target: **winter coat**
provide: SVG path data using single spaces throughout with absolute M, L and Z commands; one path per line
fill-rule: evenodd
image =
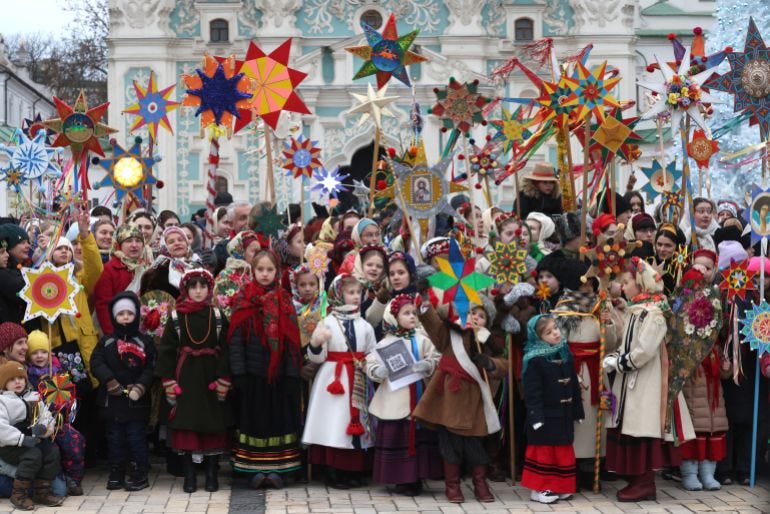
M 115 295 L 127 290 L 134 277 L 134 272 L 129 270 L 117 257 L 113 256 L 104 266 L 103 272 L 96 283 L 93 296 L 94 300 L 94 307 L 99 324 L 104 334 L 111 334 L 114 330 L 109 309 L 109 304 Z
M 321 364 L 314 379 L 308 404 L 302 443 L 306 445 L 315 444 L 334 448 L 353 449 L 353 437 L 346 432 L 351 421 L 349 380 L 348 367 L 341 366 L 339 381 L 344 390 L 344 394 L 333 394 L 326 389 L 335 381 L 336 363 L 328 360 L 328 352 L 342 352 L 346 353 L 350 351 L 340 322 L 333 314 L 323 319 L 319 324 L 323 324 L 332 334 L 331 339 L 320 347 L 319 353 L 308 350 L 307 356 L 310 361 Z M 356 343 L 355 351 L 367 355 L 374 349 L 376 342 L 373 328 L 360 316 L 353 320 Z
M 13 257 L 9 255 L 7 268 L 0 268 L 0 298 L 0 322 L 6 322 L 8 321 L 22 324 L 26 307 L 26 303 L 18 294 L 26 284 L 18 264 Z M 40 326 L 39 319 L 35 319 L 23 324 L 28 332 Z
M 157 290 L 163 291 L 169 294 L 176 299 L 180 293 L 179 289 L 170 283 L 168 278 L 169 272 L 169 261 L 160 264 L 157 268 L 151 268 L 145 271 L 141 278 L 140 287 L 140 294 L 144 294 L 150 291 Z
M 580 387 L 572 361 L 561 359 L 557 355 L 554 357 L 534 357 L 529 362 L 523 376 L 523 382 L 527 412 L 526 419 L 527 444 L 552 446 L 573 444 L 574 439 L 574 422 L 583 420 L 584 414 L 580 396 Z M 533 428 L 537 423 L 544 423 L 537 429 Z
M 410 403 L 410 386 L 404 387 L 397 390 L 391 390 L 390 378 L 383 380 L 375 377 L 376 370 L 385 365 L 380 358 L 378 353 L 374 351 L 367 356 L 366 363 L 366 373 L 372 381 L 380 383 L 369 406 L 369 412 L 378 418 L 384 420 L 401 420 L 409 417 L 412 410 Z M 434 372 L 440 356 L 425 332 L 418 330 L 414 336 L 417 343 L 418 357 L 414 357 L 416 361 L 423 360 L 429 362 L 432 366 L 423 383 L 427 383 Z M 407 348 L 411 349 L 411 341 L 407 338 L 400 337 L 393 335 L 388 335 L 376 344 L 375 349 L 382 349 L 400 340 L 406 341 Z
M 705 359 L 703 364 L 697 368 L 696 372 L 684 383 L 683 392 L 694 428 L 695 432 L 709 434 L 728 431 L 729 427 L 719 372 L 720 365 L 719 358 L 714 352 L 710 352 Z M 707 380 L 707 373 L 712 373 L 716 372 L 711 381 Z
M 452 432 L 462 436 L 485 436 L 497 430 L 490 431 L 486 422 L 483 399 L 479 384 L 474 381 L 459 380 L 448 373 L 436 372 L 413 413 L 414 417 L 429 427 L 443 426 Z M 471 358 L 478 353 L 472 329 L 460 331 L 442 319 L 432 305 L 427 305 L 419 317 L 426 332 L 431 338 L 437 351 L 443 355 L 438 364 L 445 359 L 449 360 L 457 359 L 452 348 L 452 331 L 459 332 L 465 352 Z M 486 374 L 490 379 L 504 377 L 507 372 L 507 358 L 495 357 L 491 359 L 496 369 Z
M 3 391 L 0 395 L 0 446 L 22 446 L 25 435 L 32 435 L 28 432 L 24 433 L 33 421 L 34 409 L 38 409 L 36 423 L 45 424 L 52 433 L 55 422 L 49 410 L 40 400 L 39 394 L 35 391 L 27 391 L 21 396 L 11 391 Z
M 538 190 L 536 184 L 531 180 L 522 178 L 521 182 L 522 190 L 518 197 L 518 201 L 521 207 L 520 215 L 521 219 L 526 219 L 530 212 L 539 212 L 547 215 L 560 214 L 563 212 L 561 193 L 560 187 L 557 182 L 553 191 L 549 196 L 545 196 Z M 512 211 L 516 212 L 516 205 Z
M 671 439 L 671 434 L 664 433 L 664 428 L 667 391 L 663 387 L 663 368 L 662 359 L 668 360 L 667 354 L 661 355 L 667 332 L 667 326 L 664 313 L 655 303 L 647 302 L 627 306 L 623 335 L 618 352 L 618 372 L 611 374 L 610 379 L 612 392 L 617 400 L 617 408 L 608 424 L 608 428 L 620 427 L 622 434 L 634 437 L 646 437 Z M 695 437 L 691 421 L 681 392 L 678 396 L 678 402 L 684 434 L 681 440 L 686 441 Z
M 155 346 L 151 338 L 139 332 L 139 315 L 130 326 L 116 325 L 111 315 L 110 323 L 116 327 L 116 331 L 101 338 L 91 356 L 91 372 L 100 383 L 97 395 L 97 403 L 102 409 L 107 420 L 120 422 L 131 421 L 148 421 L 150 412 L 150 386 L 152 385 L 157 354 Z M 131 400 L 127 394 L 113 395 L 107 394 L 106 384 L 114 378 L 125 390 L 129 385 L 138 384 L 144 385 L 145 393 L 138 401 Z M 124 292 L 115 296 L 108 307 L 110 313 L 115 302 L 123 298 L 129 298 L 136 304 L 136 313 L 140 312 L 139 300 L 134 293 Z M 129 344 L 131 348 L 139 348 L 144 354 L 144 359 L 126 348 Z
M 182 391 L 177 397 L 176 406 L 168 420 L 167 426 L 172 429 L 193 431 L 199 433 L 223 433 L 226 429 L 226 414 L 225 403 L 218 400 L 215 390 L 208 387 L 219 378 L 229 377 L 229 361 L 226 342 L 227 322 L 221 314 L 216 315 L 212 307 L 186 315 L 177 313 L 176 318 L 170 316 L 159 345 L 155 376 L 159 378 L 176 380 Z M 192 340 L 191 336 L 197 339 L 208 333 L 208 337 L 199 343 Z

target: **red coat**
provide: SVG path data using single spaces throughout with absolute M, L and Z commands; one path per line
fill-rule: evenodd
M 101 275 L 95 286 L 94 293 L 94 308 L 103 334 L 109 334 L 113 333 L 113 327 L 109 310 L 109 303 L 115 295 L 126 290 L 134 277 L 134 272 L 129 270 L 117 257 L 113 256 L 104 266 L 104 270 Z

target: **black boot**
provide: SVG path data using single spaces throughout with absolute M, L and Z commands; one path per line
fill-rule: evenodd
M 205 490 L 208 492 L 215 492 L 219 490 L 218 475 L 218 469 L 219 455 L 204 456 L 205 476 Z
M 191 454 L 187 453 L 187 454 L 182 455 L 182 464 L 184 475 L 183 491 L 186 493 L 193 493 L 197 491 L 196 474 L 195 465 L 193 462 Z
M 123 466 L 111 466 L 106 487 L 109 490 L 116 490 L 124 488 L 125 474 L 125 470 Z

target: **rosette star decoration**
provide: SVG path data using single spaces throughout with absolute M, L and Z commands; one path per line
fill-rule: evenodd
M 502 107 L 502 118 L 498 120 L 489 120 L 489 124 L 496 128 L 497 132 L 492 136 L 492 141 L 502 143 L 502 149 L 503 153 L 507 153 L 513 150 L 515 154 L 517 148 L 527 139 L 531 137 L 532 133 L 529 129 L 533 120 L 523 118 L 522 108 L 518 107 L 512 114 L 506 107 Z
M 696 129 L 693 133 L 690 141 L 686 146 L 688 156 L 694 159 L 700 169 L 708 168 L 711 157 L 719 151 L 719 143 L 707 137 L 704 131 L 700 129 Z
M 520 281 L 520 277 L 524 275 L 527 271 L 525 261 L 527 251 L 523 249 L 519 249 L 514 241 L 507 244 L 497 241 L 493 251 L 486 254 L 487 258 L 490 262 L 490 266 L 487 272 L 498 284 L 506 283 L 515 284 Z
M 43 125 L 57 134 L 52 146 L 56 147 L 70 147 L 74 162 L 80 162 L 89 150 L 101 156 L 105 156 L 98 139 L 118 131 L 100 121 L 105 115 L 109 106 L 108 102 L 89 109 L 84 92 L 81 91 L 73 107 L 56 97 L 53 98 L 56 109 L 59 117 L 44 121 Z
M 18 174 L 18 180 L 13 180 L 10 173 L 6 178 L 10 185 L 12 180 L 16 186 L 33 180 L 37 182 L 38 187 L 42 187 L 43 178 L 57 177 L 62 175 L 53 160 L 57 152 L 46 144 L 47 136 L 45 128 L 40 127 L 34 137 L 30 139 L 22 130 L 16 129 L 14 138 L 18 143 L 14 146 L 0 145 L 0 151 L 8 156 L 10 170 Z
M 362 66 L 353 78 L 355 80 L 376 74 L 377 88 L 381 90 L 387 83 L 393 76 L 407 86 L 411 85 L 406 66 L 428 60 L 424 57 L 409 50 L 410 47 L 419 33 L 419 29 L 402 36 L 398 36 L 395 14 L 391 13 L 381 34 L 362 20 L 361 25 L 367 41 L 367 45 L 346 48 L 344 49 L 365 61 Z
M 437 257 L 439 271 L 429 276 L 428 283 L 434 288 L 443 292 L 442 298 L 438 304 L 451 304 L 455 315 L 459 317 L 461 326 L 465 327 L 467 318 L 471 305 L 483 305 L 478 293 L 488 287 L 494 285 L 494 279 L 475 270 L 476 259 L 472 257 L 466 260 L 456 239 L 450 238 L 449 258 Z
M 429 113 L 439 118 L 442 125 L 441 131 L 455 130 L 463 134 L 468 134 L 473 126 L 477 124 L 487 125 L 483 113 L 483 108 L 490 100 L 478 92 L 479 81 L 475 80 L 471 82 L 460 83 L 452 76 L 447 87 L 433 89 L 438 101 L 431 109 Z
M 269 54 L 265 54 L 254 42 L 250 42 L 246 55 L 240 70 L 247 78 L 251 79 L 253 90 L 247 107 L 240 110 L 240 116 L 236 122 L 235 128 L 236 132 L 251 122 L 254 115 L 261 117 L 264 122 L 275 131 L 282 111 L 288 111 L 303 114 L 310 114 L 309 110 L 303 101 L 297 94 L 295 90 L 300 83 L 306 78 L 307 74 L 289 67 L 291 44 L 292 40 L 290 37 Z
M 182 78 L 187 88 L 181 105 L 197 107 L 196 116 L 200 115 L 202 128 L 206 128 L 212 125 L 222 126 L 228 134 L 232 134 L 233 120 L 241 118 L 241 109 L 248 109 L 251 96 L 251 83 L 244 73 L 235 73 L 236 63 L 233 56 L 220 60 L 205 53 L 202 68 L 197 68 L 195 75 L 184 74 Z
M 25 284 L 18 295 L 26 304 L 23 322 L 29 321 L 37 317 L 43 317 L 50 323 L 54 323 L 61 314 L 77 315 L 77 308 L 75 302 L 75 296 L 80 288 L 74 278 L 72 265 L 57 267 L 49 262 L 44 262 L 38 269 L 22 268 L 22 274 Z
M 586 256 L 590 264 L 589 268 L 585 275 L 581 277 L 581 281 L 585 283 L 588 278 L 596 277 L 602 285 L 602 289 L 607 290 L 610 281 L 615 280 L 619 277 L 625 267 L 626 258 L 632 250 L 636 248 L 636 242 L 629 247 L 628 243 L 623 237 L 611 238 L 600 236 L 596 246 L 591 248 L 584 247 L 580 249 L 580 253 Z
M 284 158 L 283 168 L 287 169 L 287 176 L 292 176 L 298 178 L 303 176 L 312 177 L 315 170 L 323 166 L 320 160 L 321 149 L 315 146 L 318 142 L 300 135 L 299 138 L 292 138 L 288 141 L 284 142 L 283 154 Z
M 536 118 L 536 122 L 546 122 L 551 121 L 557 127 L 562 128 L 568 123 L 570 116 L 580 101 L 575 92 L 577 88 L 577 81 L 564 75 L 556 83 L 545 81 L 539 82 L 540 90 L 540 95 L 536 100 L 540 108 L 537 113 Z
M 605 78 L 607 64 L 606 60 L 591 71 L 578 60 L 576 64 L 575 78 L 576 86 L 573 92 L 577 98 L 577 119 L 583 119 L 592 114 L 599 120 L 605 120 L 605 108 L 620 108 L 620 104 L 610 92 L 622 78 L 618 76 Z
M 765 44 L 759 31 L 752 18 L 750 18 L 743 52 L 734 51 L 726 55 L 730 66 L 730 71 L 705 82 L 707 87 L 726 92 L 734 95 L 734 112 L 747 111 L 758 121 L 762 140 L 767 140 L 770 136 L 770 51 Z
M 135 116 L 134 121 L 129 129 L 132 133 L 146 125 L 151 140 L 157 140 L 158 127 L 161 127 L 173 134 L 173 131 L 168 118 L 168 114 L 179 107 L 180 103 L 169 99 L 176 85 L 171 85 L 158 91 L 154 73 L 151 71 L 147 87 L 143 87 L 133 80 L 133 86 L 136 93 L 137 101 L 122 112 Z
M 688 74 L 691 66 L 690 52 L 689 48 L 685 53 L 678 70 L 673 72 L 667 65 L 660 66 L 660 59 L 656 57 L 658 68 L 663 77 L 663 82 L 638 81 L 639 86 L 657 93 L 659 100 L 653 104 L 651 108 L 643 114 L 642 119 L 654 118 L 664 112 L 669 112 L 671 116 L 672 127 L 677 131 L 684 116 L 689 116 L 700 128 L 710 134 L 710 131 L 701 112 L 702 103 L 719 103 L 719 99 L 703 90 L 703 85 L 713 74 L 712 67 L 693 75 Z
M 739 320 L 743 326 L 740 333 L 744 335 L 744 343 L 749 343 L 751 350 L 757 350 L 758 357 L 766 352 L 770 352 L 770 304 L 764 300 L 758 305 L 752 304 L 750 309 L 745 310 L 745 318 Z
M 98 160 L 99 164 L 106 170 L 107 175 L 96 187 L 115 187 L 115 204 L 119 205 L 127 194 L 132 194 L 134 198 L 143 203 L 143 187 L 155 185 L 159 183 L 152 173 L 152 167 L 159 158 L 150 156 L 143 156 L 140 138 L 136 138 L 134 145 L 127 150 L 125 149 L 113 139 L 111 143 L 113 147 L 113 158 Z
M 726 291 L 728 302 L 734 302 L 736 297 L 746 301 L 746 296 L 748 291 L 756 290 L 753 280 L 757 272 L 748 269 L 748 259 L 740 262 L 732 261 L 729 267 L 720 272 L 722 279 L 719 287 L 721 291 Z

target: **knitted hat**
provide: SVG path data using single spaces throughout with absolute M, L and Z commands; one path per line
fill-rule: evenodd
M 445 237 L 436 237 L 429 240 L 422 245 L 420 251 L 424 261 L 429 262 L 434 256 L 448 254 L 449 250 L 449 238 Z
M 5 322 L 0 325 L 0 353 L 11 347 L 15 341 L 23 338 L 27 338 L 27 332 L 21 325 L 13 322 Z
M 138 239 L 144 243 L 144 238 L 140 229 L 135 224 L 131 223 L 120 225 L 115 232 L 114 237 L 115 242 L 118 247 L 124 242 L 129 239 L 134 238 Z
M 558 235 L 562 245 L 564 245 L 570 241 L 580 237 L 581 229 L 581 216 L 579 211 L 577 212 L 569 212 L 561 214 L 557 214 L 552 216 L 556 226 L 556 232 Z
M 729 240 L 719 243 L 718 248 L 718 252 L 719 256 L 718 261 L 718 269 L 721 270 L 728 268 L 732 262 L 741 262 L 748 258 L 748 254 L 739 241 L 735 241 Z
M 29 241 L 29 235 L 23 228 L 18 225 L 11 223 L 0 225 L 0 240 L 3 240 L 6 244 L 9 251 L 23 241 Z
M 50 345 L 48 337 L 45 333 L 39 330 L 34 330 L 30 332 L 27 338 L 28 350 L 28 355 L 30 355 L 36 351 L 43 350 L 47 352 L 50 351 Z
M 732 217 L 737 217 L 737 212 L 738 208 L 736 203 L 728 200 L 722 200 L 718 202 L 717 214 L 720 214 L 722 212 L 729 212 Z
M 10 361 L 0 366 L 0 388 L 5 389 L 6 384 L 12 379 L 19 377 L 23 377 L 26 381 L 28 378 L 25 367 L 21 363 L 14 361 Z
M 605 213 L 600 215 L 593 221 L 592 226 L 592 232 L 596 238 L 605 229 L 613 224 L 616 224 L 616 218 L 610 214 Z
M 631 221 L 632 228 L 634 232 L 644 229 L 650 228 L 655 229 L 656 225 L 653 217 L 645 212 L 636 214 Z
M 121 298 L 114 303 L 112 307 L 112 314 L 115 318 L 120 312 L 125 311 L 129 311 L 136 314 L 136 305 L 131 299 L 125 298 Z
M 70 240 L 67 237 L 61 236 L 58 241 L 54 247 L 54 250 L 59 248 L 63 246 L 67 247 L 72 253 L 73 249 L 73 248 Z

